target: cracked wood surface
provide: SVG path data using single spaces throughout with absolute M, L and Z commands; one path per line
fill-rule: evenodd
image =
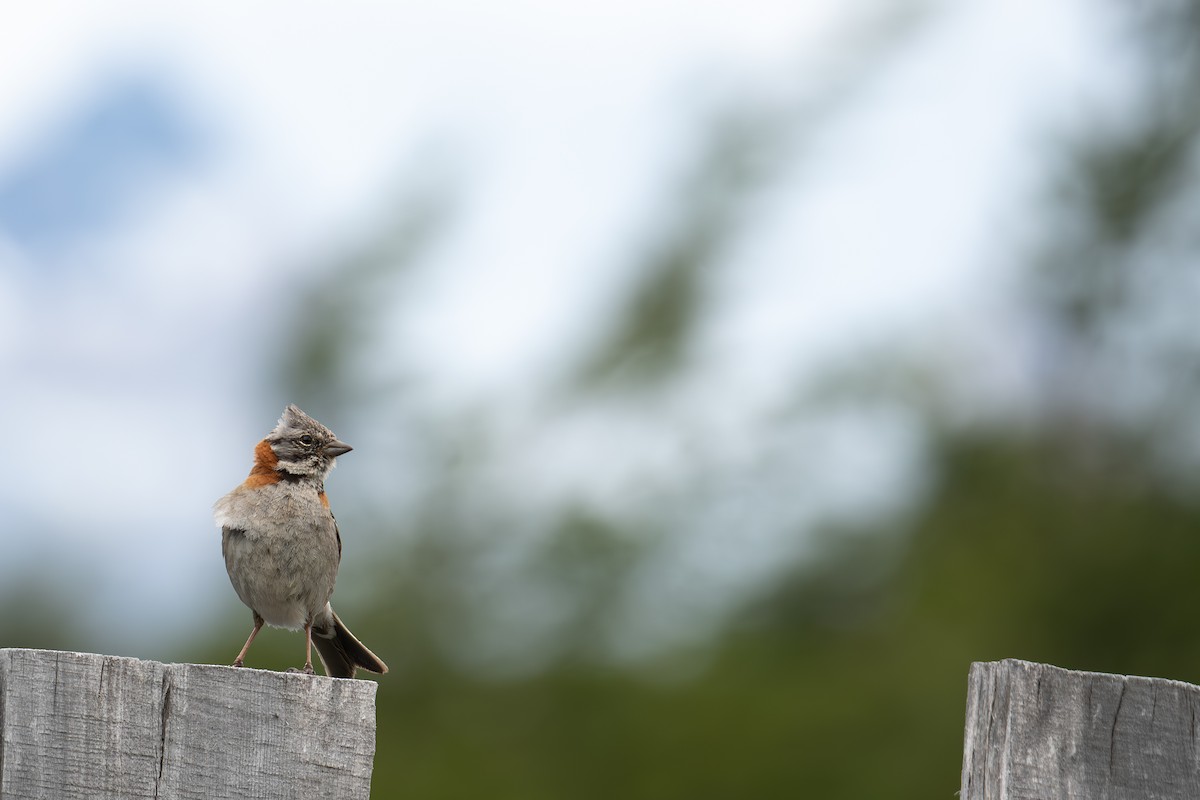
M 1200 752 L 1196 724 L 1200 687 L 1172 680 L 1071 671 L 1047 665 L 1014 660 L 973 664 L 970 671 L 960 800 L 1167 800 L 1200 798 Z
M 375 683 L 219 666 L 169 664 L 93 654 L 21 649 L 0 649 L 0 798 L 318 798 L 368 798 L 375 743 Z

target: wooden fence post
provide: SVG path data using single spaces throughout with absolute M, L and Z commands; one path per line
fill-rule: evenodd
M 960 800 L 1163 800 L 1200 798 L 1200 746 L 1197 721 L 1200 710 L 1200 687 L 1172 680 L 1071 671 L 1047 665 L 1014 660 L 973 664 L 970 671 Z
M 368 798 L 375 743 L 375 683 L 217 666 L 169 664 L 96 654 L 0 648 L 0 798 L 319 798 Z

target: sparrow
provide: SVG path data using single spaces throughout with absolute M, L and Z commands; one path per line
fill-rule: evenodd
M 342 550 L 340 535 L 324 489 L 324 481 L 335 465 L 335 459 L 353 449 L 292 403 L 286 407 L 275 428 L 254 449 L 254 464 L 246 480 L 214 504 L 214 517 L 222 532 L 222 549 L 229 578 L 240 600 L 252 610 L 253 628 L 232 666 L 242 667 L 249 648 L 263 625 L 306 632 L 304 674 L 313 674 L 312 649 L 314 643 L 327 676 L 352 679 L 358 666 L 381 675 L 389 668 L 351 633 L 330 606 Z

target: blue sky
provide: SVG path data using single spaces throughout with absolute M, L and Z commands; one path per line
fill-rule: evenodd
M 1025 391 L 1028 341 L 1015 329 L 1010 291 L 1031 232 L 1024 215 L 1043 198 L 1042 149 L 1058 128 L 1113 101 L 1103 62 L 1110 52 L 1101 14 L 1081 2 L 638 2 L 500 3 L 207 4 L 186 9 L 145 2 L 43 3 L 5 11 L 0 59 L 0 367 L 9 386 L 0 402 L 11 431 L 0 479 L 0 506 L 16 524 L 0 532 L 23 543 L 0 572 L 26 570 L 93 588 L 92 619 L 135 610 L 142 623 L 125 631 L 130 646 L 231 599 L 208 507 L 244 474 L 253 442 L 270 428 L 283 405 L 265 380 L 273 345 L 246 323 L 375 226 L 410 180 L 446 180 L 458 193 L 453 225 L 394 298 L 394 321 L 371 361 L 403 360 L 423 402 L 447 417 L 484 407 L 515 445 L 497 473 L 521 469 L 540 478 L 526 503 L 613 503 L 649 483 L 670 492 L 682 441 L 699 429 L 731 470 L 754 461 L 765 414 L 789 402 L 804 380 L 887 344 L 922 353 L 959 377 L 963 417 L 1010 412 Z M 630 285 L 630 249 L 653 237 L 657 211 L 696 150 L 696 127 L 731 99 L 785 112 L 832 107 L 772 177 L 755 221 L 734 246 L 688 382 L 658 410 L 688 422 L 668 432 L 637 410 L 586 406 L 542 426 L 539 393 L 595 332 Z M 834 467 L 811 476 L 812 495 L 786 524 L 759 526 L 733 541 L 696 521 L 696 534 L 671 555 L 734 594 L 769 573 L 809 519 L 897 507 L 912 490 L 922 447 L 912 419 L 887 412 L 832 414 L 803 435 Z M 385 468 L 370 455 L 371 419 L 326 421 L 359 449 L 331 480 L 331 491 L 359 497 L 385 491 L 360 477 Z M 881 19 L 914 20 L 869 78 L 855 83 L 860 42 Z M 648 621 L 648 638 L 681 622 Z M 739 388 L 714 402 L 713 386 Z

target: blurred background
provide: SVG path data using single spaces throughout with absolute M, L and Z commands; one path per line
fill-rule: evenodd
M 334 604 L 352 627 L 393 669 L 381 682 L 374 796 L 460 798 L 952 797 L 958 788 L 968 664 L 1013 656 L 1076 668 L 1200 681 L 1194 576 L 1200 553 L 1198 389 L 1200 2 L 1095 0 L 602 2 L 210 4 L 188 8 L 121 0 L 90 8 L 54 1 L 0 11 L 0 402 L 5 457 L 0 473 L 0 645 L 72 649 L 173 661 L 229 663 L 251 626 L 225 575 L 210 504 L 246 476 L 253 446 L 294 401 L 356 447 L 327 482 L 346 548 Z M 278 669 L 301 663 L 301 637 L 268 630 L 251 651 L 251 666 Z

